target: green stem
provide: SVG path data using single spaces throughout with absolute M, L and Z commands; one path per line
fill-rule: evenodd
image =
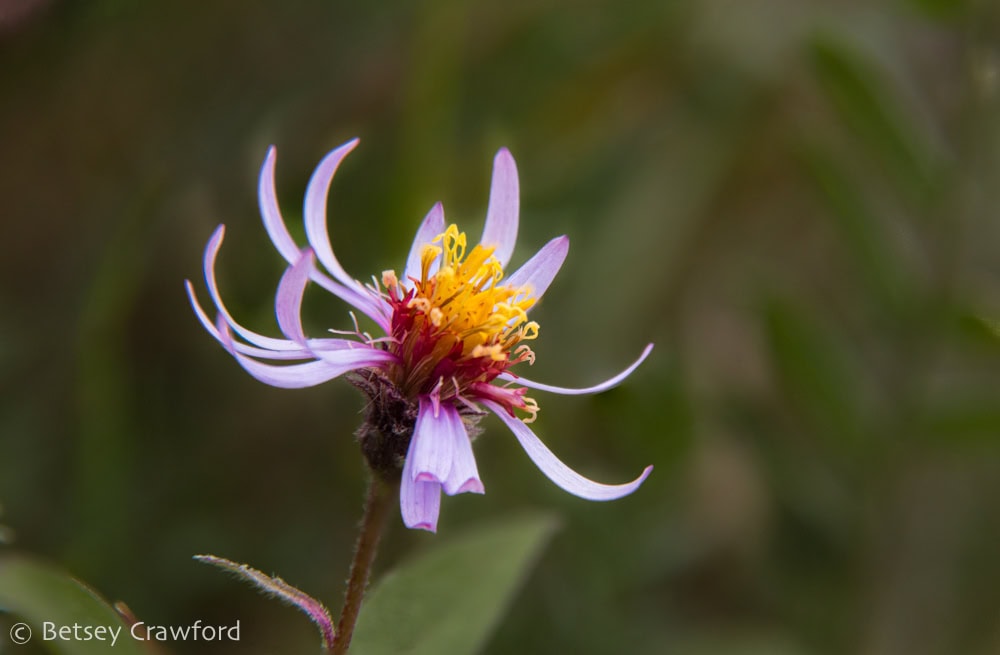
M 393 504 L 398 484 L 388 484 L 378 479 L 373 475 L 370 482 L 363 516 L 352 562 L 344 604 L 338 623 L 336 634 L 330 651 L 331 655 L 345 655 L 348 651 L 351 640 L 369 578 L 371 569 L 386 519 Z

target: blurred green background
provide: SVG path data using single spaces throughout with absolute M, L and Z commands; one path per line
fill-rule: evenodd
M 190 646 L 188 653 L 314 652 L 317 634 L 299 615 L 189 558 L 207 551 L 275 572 L 338 609 L 366 479 L 353 435 L 364 399 L 343 380 L 302 391 L 275 390 L 251 379 L 197 324 L 182 290 L 187 277 L 204 293 L 200 256 L 216 224 L 229 228 L 218 266 L 224 295 L 239 319 L 274 335 L 273 295 L 283 264 L 262 230 L 256 204 L 256 176 L 268 144 L 278 145 L 278 195 L 289 223 L 296 224 L 309 172 L 327 150 L 357 135 L 363 139 L 334 181 L 330 202 L 332 240 L 345 267 L 360 279 L 402 265 L 416 225 L 434 201 L 474 236 L 482 226 L 493 152 L 508 145 L 521 170 L 522 224 L 515 265 L 558 233 L 572 238 L 569 260 L 534 315 L 542 326 L 531 377 L 557 384 L 588 385 L 621 368 L 650 340 L 658 345 L 650 360 L 622 387 L 595 397 L 567 398 L 539 392 L 538 434 L 569 464 L 599 481 L 623 482 L 651 463 L 657 468 L 642 490 L 622 501 L 596 505 L 565 494 L 544 479 L 497 420 L 475 446 L 487 496 L 445 499 L 439 536 L 408 532 L 394 516 L 375 575 L 412 553 L 489 518 L 540 508 L 560 514 L 562 526 L 488 644 L 485 653 L 987 655 L 1000 650 L 1000 341 L 977 317 L 1000 318 L 1000 6 L 990 0 L 885 2 L 729 0 L 358 3 L 311 0 L 277 3 L 0 0 L 0 498 L 13 549 L 44 555 L 154 624 L 243 620 L 242 644 Z M 346 305 L 312 288 L 306 301 L 313 330 L 349 327 Z

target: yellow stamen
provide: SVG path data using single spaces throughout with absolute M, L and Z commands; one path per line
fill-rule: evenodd
M 537 403 L 534 399 L 528 397 L 524 397 L 523 400 L 526 406 L 520 409 L 529 413 L 529 417 L 522 419 L 522 423 L 528 424 L 533 422 L 537 419 L 537 415 L 540 409 Z
M 493 255 L 494 248 L 477 245 L 468 250 L 466 235 L 452 224 L 421 252 L 421 278 L 415 289 L 415 295 L 407 305 L 424 313 L 433 326 L 453 333 L 463 344 L 463 356 L 489 357 L 495 361 L 503 361 L 512 347 L 522 340 L 535 338 L 539 332 L 537 323 L 527 321 L 527 311 L 537 302 L 527 287 L 511 288 L 498 285 L 504 274 L 502 266 Z M 440 257 L 439 268 L 436 274 L 430 275 L 431 265 Z
M 489 357 L 494 361 L 505 361 L 507 356 L 503 348 L 500 344 L 493 344 L 495 345 L 488 346 L 478 345 L 474 347 L 471 353 L 471 357 Z

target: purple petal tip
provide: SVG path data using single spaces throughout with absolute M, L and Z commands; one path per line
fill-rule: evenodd
M 485 494 L 485 490 L 481 481 L 473 478 L 468 480 L 457 489 L 456 494 L 463 493 L 470 493 Z

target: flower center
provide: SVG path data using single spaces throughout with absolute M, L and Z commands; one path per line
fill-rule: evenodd
M 500 285 L 504 273 L 491 248 L 477 245 L 467 252 L 467 237 L 452 224 L 422 250 L 420 278 L 410 278 L 407 290 L 390 270 L 381 276 L 393 311 L 391 348 L 402 362 L 395 373 L 396 383 L 410 396 L 435 393 L 442 398 L 484 396 L 482 388 L 515 363 L 534 360 L 534 355 L 528 346 L 520 342 L 537 338 L 538 324 L 527 319 L 527 312 L 536 302 L 529 288 Z M 511 389 L 512 406 L 527 408 L 523 393 L 515 394 Z

